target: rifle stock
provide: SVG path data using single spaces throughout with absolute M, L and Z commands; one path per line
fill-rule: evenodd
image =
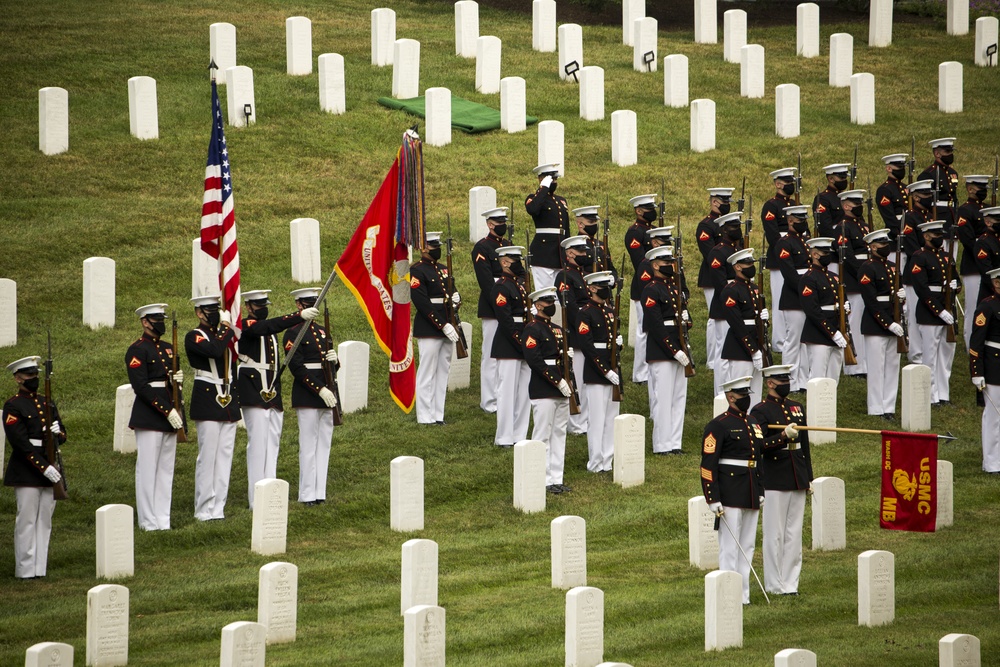
M 331 364 L 326 358 L 326 354 L 324 354 L 322 365 L 326 385 L 330 387 L 336 399 L 336 404 L 333 409 L 333 422 L 335 426 L 343 425 L 343 413 L 337 379 Z M 332 340 L 328 306 L 326 300 L 324 300 L 324 327 L 326 332 L 324 353 L 327 353 L 332 349 Z M 303 326 L 309 326 L 308 322 Z
M 51 378 L 53 366 L 51 347 L 51 335 L 49 331 L 48 336 L 48 357 L 45 363 L 44 394 L 43 417 L 45 421 L 45 434 L 44 443 L 45 455 L 50 465 L 56 468 L 62 477 L 59 482 L 53 484 L 53 496 L 55 501 L 69 499 L 65 475 L 60 454 L 55 441 L 55 435 L 52 431 L 53 420 L 51 406 L 52 401 L 51 394 Z
M 839 319 L 838 328 L 840 332 L 847 341 L 847 345 L 844 349 L 844 364 L 848 366 L 853 366 L 858 364 L 854 343 L 847 320 L 847 316 L 845 306 L 844 275 L 840 275 L 837 280 L 837 294 Z M 838 258 L 842 273 L 845 273 L 844 251 L 844 247 L 838 238 Z M 841 227 L 841 239 L 845 238 L 846 231 L 845 226 L 842 220 Z
M 178 383 L 173 380 L 174 375 L 178 372 L 178 327 L 175 310 L 172 314 L 172 340 L 173 352 L 171 362 L 171 382 L 173 407 L 177 410 L 183 421 L 185 412 L 183 402 L 183 396 Z M 186 426 L 186 420 L 181 428 L 177 430 L 177 442 L 185 444 L 188 440 Z

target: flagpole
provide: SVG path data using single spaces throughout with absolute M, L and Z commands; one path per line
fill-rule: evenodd
M 854 433 L 881 435 L 884 431 L 869 429 L 865 429 L 841 427 L 827 427 L 792 424 L 798 430 L 809 430 L 825 432 L 831 432 Z M 928 434 L 944 440 L 954 440 L 958 438 L 950 433 L 944 434 Z M 789 424 L 768 424 L 766 428 L 778 430 L 783 429 Z M 918 436 L 924 434 L 914 434 Z

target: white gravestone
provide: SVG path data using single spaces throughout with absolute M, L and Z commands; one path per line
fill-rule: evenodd
M 497 207 L 497 194 L 495 189 L 489 186 L 475 186 L 469 190 L 469 218 L 470 242 L 475 243 L 488 234 L 488 227 L 482 213 Z
M 596 66 L 589 66 L 581 69 L 579 73 L 580 79 L 579 95 L 580 117 L 588 121 L 604 120 L 604 69 Z
M 538 164 L 559 164 L 558 174 L 561 178 L 565 176 L 564 151 L 564 127 L 563 122 L 552 120 L 538 122 Z
M 831 35 L 830 40 L 829 83 L 830 87 L 849 87 L 853 71 L 853 36 L 847 33 L 836 33 Z
M 412 39 L 399 39 L 394 42 L 393 58 L 392 96 L 397 99 L 411 99 L 419 96 L 420 52 L 420 42 Z
M 705 575 L 705 651 L 720 650 L 730 647 L 743 647 L 743 624 L 742 581 L 740 573 L 731 571 L 719 570 Z
M 479 36 L 479 20 L 478 3 L 472 0 L 460 0 L 454 4 L 455 14 L 455 54 L 465 58 L 477 58 L 476 45 Z
M 158 117 L 156 83 L 155 79 L 147 76 L 138 76 L 128 79 L 129 114 L 130 120 L 130 133 L 139 140 L 158 139 Z
M 977 637 L 967 634 L 954 633 L 943 636 L 939 641 L 939 667 L 981 667 L 981 650 L 980 641 Z
M 91 588 L 87 595 L 86 648 L 86 666 L 91 667 L 111 667 L 128 664 L 129 628 L 129 589 L 124 586 L 113 584 L 103 584 Z
M 404 611 L 404 667 L 445 667 L 446 647 L 446 613 L 444 608 L 434 605 L 418 605 Z
M 334 53 L 321 54 L 318 59 L 320 107 L 324 111 L 334 114 L 343 114 L 346 110 L 346 99 L 344 65 L 344 59 L 342 55 Z
M 742 47 L 740 52 L 741 74 L 741 96 L 748 98 L 763 98 L 765 91 L 765 59 L 764 46 L 757 44 L 752 44 Z
M 555 52 L 557 47 L 556 18 L 556 0 L 532 0 L 532 49 L 540 52 Z
M 837 381 L 830 378 L 815 378 L 807 381 L 807 422 L 810 426 L 837 427 Z M 810 445 L 836 442 L 836 432 L 816 431 L 810 431 L 809 436 Z
M 265 667 L 266 635 L 267 629 L 262 624 L 246 621 L 230 623 L 222 628 L 221 637 L 220 667 Z
M 471 350 L 475 349 L 473 327 L 470 322 L 462 321 L 460 325 L 465 335 L 465 340 L 467 344 L 467 350 L 471 353 L 463 359 L 458 358 L 454 342 L 452 345 L 452 361 L 450 365 L 447 390 L 451 391 L 468 388 L 471 382 L 471 363 L 472 359 Z
M 1000 20 L 996 17 L 981 17 L 976 20 L 975 49 L 974 59 L 977 66 L 997 66 L 1000 59 L 1000 53 L 995 52 L 998 43 L 998 35 L 1000 35 Z M 992 56 L 988 56 L 987 51 L 992 48 L 994 52 Z
M 565 638 L 566 667 L 593 667 L 603 661 L 604 645 L 604 594 L 601 589 L 585 586 L 577 586 L 566 593 Z
M 371 64 L 380 67 L 388 66 L 393 64 L 393 49 L 396 38 L 395 13 L 391 8 L 378 8 L 371 11 Z
M 94 330 L 104 327 L 114 327 L 115 323 L 116 293 L 115 264 L 113 259 L 102 257 L 91 257 L 83 261 L 83 324 Z
M 798 137 L 800 133 L 800 90 L 797 84 L 779 84 L 775 90 L 775 134 L 782 138 L 791 138 Z
M 870 5 L 869 40 L 869 47 L 885 47 L 892 44 L 893 0 L 871 0 Z
M 39 90 L 39 150 L 46 155 L 55 155 L 68 151 L 69 145 L 69 119 L 68 92 L 65 88 L 53 87 L 44 87 Z
M 716 106 L 714 101 L 709 99 L 695 99 L 690 104 L 690 147 L 693 152 L 705 152 L 716 148 Z
M 774 667 L 817 667 L 817 659 L 815 653 L 806 649 L 791 648 L 780 651 L 775 655 Z
M 969 31 L 969 0 L 947 0 L 947 33 L 950 35 L 966 35 Z
M 425 116 L 426 128 L 424 140 L 429 146 L 444 146 L 450 144 L 452 139 L 451 115 L 451 92 L 448 88 L 440 87 L 433 87 L 425 89 Z
M 25 657 L 25 667 L 73 667 L 74 661 L 74 647 L 68 644 L 57 642 L 42 642 L 28 648 Z
M 893 622 L 895 613 L 894 572 L 894 555 L 889 551 L 870 550 L 858 555 L 858 625 L 873 627 L 887 624 Z
M 688 521 L 689 563 L 697 568 L 705 570 L 713 570 L 718 568 L 718 533 L 714 528 L 715 514 L 710 510 L 704 496 L 696 496 L 689 499 L 688 504 Z
M 236 43 L 236 28 L 232 23 L 219 22 L 210 25 L 210 60 L 215 62 L 218 71 L 225 72 L 228 68 L 237 66 Z M 217 78 L 218 85 L 225 85 L 225 77 Z
M 520 77 L 505 77 L 500 80 L 501 114 L 501 129 L 511 133 L 520 132 L 526 130 L 526 84 L 524 79 Z
M 638 19 L 634 22 L 633 67 L 636 72 L 657 72 L 658 58 L 658 23 L 655 18 L 647 17 Z
M 478 92 L 484 94 L 495 94 L 500 93 L 502 44 L 500 39 L 495 36 L 483 36 L 478 38 L 475 49 L 476 59 L 476 70 L 475 87 Z
M 551 588 L 568 589 L 587 585 L 586 521 L 578 516 L 562 516 L 552 520 L 550 527 L 551 551 Z
M 286 550 L 289 483 L 284 480 L 271 478 L 256 482 L 254 489 L 255 500 L 253 509 L 251 547 L 252 551 L 264 555 L 284 554 Z
M 400 615 L 403 615 L 408 609 L 420 605 L 436 606 L 438 602 L 438 546 L 435 541 L 426 539 L 412 539 L 403 543 L 402 547 Z
M 718 40 L 717 11 L 716 0 L 694 0 L 694 43 L 715 44 Z
M 16 283 L 12 280 L 0 277 L 0 347 L 14 346 L 17 342 L 17 290 Z
M 875 124 L 875 104 L 874 75 L 870 73 L 858 73 L 850 76 L 851 123 L 861 125 Z
M 646 14 L 645 0 L 622 0 L 622 22 L 623 44 L 629 46 L 634 46 L 634 34 L 633 30 L 634 22 L 638 19 L 644 18 Z
M 938 91 L 939 99 L 939 111 L 946 113 L 961 113 L 963 109 L 963 66 L 959 61 L 940 62 L 938 69 L 939 79 Z
M 715 396 L 713 402 L 713 414 L 717 417 L 730 408 L 724 392 L 721 392 Z
M 119 385 L 116 390 L 113 447 L 113 451 L 125 454 L 135 453 L 137 449 L 135 433 L 128 425 L 130 420 L 132 408 L 135 400 L 135 394 L 130 384 Z
M 689 102 L 688 57 L 682 54 L 672 54 L 664 57 L 664 104 L 669 107 L 680 108 L 688 106 Z
M 390 526 L 392 530 L 400 532 L 420 531 L 424 529 L 424 463 L 421 458 L 412 456 L 400 456 L 393 459 L 390 464 Z
M 285 562 L 273 562 L 261 567 L 259 571 L 258 602 L 258 611 L 257 622 L 266 628 L 266 644 L 294 642 L 296 638 L 297 620 L 297 592 L 298 570 L 296 565 Z
M 343 341 L 337 347 L 340 366 L 337 376 L 341 407 L 344 414 L 349 414 L 367 407 L 368 403 L 368 388 L 370 353 L 370 347 L 368 343 L 357 341 Z
M 566 74 L 566 66 L 575 62 L 575 67 L 580 68 L 584 67 L 583 56 L 582 27 L 577 24 L 565 24 L 558 27 L 558 63 L 560 80 L 577 81 L 578 75 Z
M 625 488 L 641 485 L 645 480 L 645 436 L 646 420 L 642 415 L 624 414 L 615 418 L 613 434 L 614 448 L 613 481 Z
M 743 10 L 736 9 L 724 11 L 723 44 L 724 62 L 735 63 L 740 63 L 740 50 L 747 45 L 747 13 Z
M 901 397 L 901 428 L 905 431 L 925 431 L 931 428 L 931 368 L 921 364 L 907 364 L 902 370 Z
M 225 70 L 225 76 L 227 88 L 227 111 L 229 126 L 234 127 L 243 127 L 256 122 L 257 109 L 255 101 L 253 70 L 245 66 L 234 66 Z M 250 115 L 246 116 L 246 108 L 249 104 Z
M 291 263 L 292 280 L 299 283 L 310 283 L 322 281 L 320 257 L 320 230 L 318 220 L 309 218 L 300 218 L 290 221 Z
M 536 440 L 527 440 L 514 444 L 514 457 L 513 506 L 525 513 L 544 511 L 546 503 L 545 489 L 547 455 L 545 442 Z
M 134 576 L 134 540 L 133 507 L 122 504 L 107 504 L 96 510 L 96 578 L 112 579 Z
M 637 116 L 635 112 L 630 110 L 618 110 L 611 113 L 612 127 L 612 162 L 621 167 L 631 166 L 637 164 Z
M 949 461 L 938 459 L 937 464 L 937 490 L 936 529 L 952 526 L 954 522 L 954 501 L 953 464 Z
M 200 237 L 192 240 L 192 298 L 212 294 L 220 293 L 219 276 L 219 264 L 218 259 L 213 258 L 202 251 Z
M 603 662 L 596 666 L 599 667 L 633 667 L 627 663 L 615 662 Z
M 812 58 L 820 55 L 820 9 L 817 4 L 809 2 L 797 5 L 796 13 L 797 17 L 796 50 L 798 56 Z
M 846 548 L 846 508 L 845 485 L 842 479 L 834 477 L 818 477 L 813 480 L 812 511 L 812 549 L 817 550 L 832 551 Z
M 285 23 L 286 29 L 286 69 L 288 75 L 307 75 L 312 73 L 312 47 L 311 20 L 305 17 L 298 16 L 287 18 Z

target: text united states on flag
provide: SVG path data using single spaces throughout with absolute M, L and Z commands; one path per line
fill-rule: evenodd
M 200 238 L 202 251 L 219 261 L 220 281 L 223 310 L 228 311 L 237 337 L 240 333 L 240 271 L 234 212 L 234 204 L 230 165 L 216 83 L 213 78 L 212 92 L 213 123 L 205 176 Z

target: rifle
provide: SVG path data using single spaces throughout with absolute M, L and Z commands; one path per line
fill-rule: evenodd
M 744 212 L 745 196 L 746 177 L 744 174 L 743 178 L 740 197 L 737 203 L 739 212 Z
M 855 189 L 855 185 L 858 167 L 858 151 L 859 147 L 857 143 L 856 143 L 854 151 L 853 161 L 851 166 L 850 173 L 850 177 L 849 182 L 848 189 L 851 190 Z
M 598 263 L 598 271 L 608 270 L 609 266 L 605 266 L 605 256 L 609 264 L 610 260 L 609 249 L 610 218 L 609 207 L 609 198 L 606 194 L 605 215 L 603 223 L 603 253 L 599 252 L 597 257 Z
M 744 239 L 744 247 L 751 247 L 751 238 L 750 238 L 753 226 L 753 220 L 752 216 L 753 206 L 752 194 L 748 198 L 747 218 L 744 222 L 746 226 L 746 235 Z
M 1000 181 L 1000 154 L 995 157 L 995 168 L 991 188 L 992 191 L 991 196 L 991 207 L 995 207 L 997 204 L 997 199 L 998 181 Z
M 556 291 L 561 307 L 562 334 L 561 357 L 561 368 L 563 376 L 570 388 L 569 405 L 569 415 L 577 415 L 581 412 L 578 392 L 575 378 L 570 363 L 568 351 L 568 302 L 569 292 Z M 613 340 L 609 343 L 614 345 L 615 341 Z
M 62 477 L 59 482 L 53 484 L 53 496 L 56 501 L 68 499 L 68 495 L 65 474 L 60 453 L 55 442 L 55 436 L 52 429 L 53 420 L 51 406 L 52 402 L 51 393 L 51 378 L 53 370 L 53 364 L 51 342 L 51 332 L 48 331 L 48 357 L 45 363 L 44 396 L 43 417 L 46 425 L 44 442 L 45 456 L 49 463 L 57 469 Z
M 690 348 L 687 327 L 683 320 L 682 314 L 684 310 L 684 299 L 683 286 L 684 282 L 682 240 L 680 217 L 678 214 L 677 234 L 674 241 L 674 253 L 677 264 L 677 300 L 675 306 L 680 345 L 689 359 L 684 371 L 685 377 L 695 377 L 696 371 L 693 362 L 693 356 Z
M 176 311 L 172 311 L 172 339 L 173 353 L 171 359 L 171 377 L 172 397 L 173 407 L 178 411 L 183 421 L 185 412 L 183 401 L 183 396 L 178 383 L 172 379 L 178 370 L 178 325 L 176 317 Z M 177 442 L 184 443 L 188 442 L 186 426 L 186 420 L 183 425 L 177 432 Z
M 333 409 L 333 422 L 335 426 L 343 425 L 343 413 L 338 384 L 336 374 L 333 370 L 331 363 L 326 358 L 326 354 L 323 355 L 322 366 L 326 385 L 330 387 L 336 399 L 336 404 Z M 324 327 L 327 334 L 325 338 L 324 353 L 329 353 L 332 347 L 332 341 L 328 305 L 326 300 L 324 300 Z M 303 326 L 309 326 L 308 322 Z
M 797 166 L 796 174 L 794 178 L 795 186 L 795 196 L 794 201 L 795 205 L 800 205 L 800 196 L 802 185 L 802 179 L 801 175 L 802 171 L 801 164 L 801 153 L 798 153 Z
M 447 320 L 455 329 L 458 334 L 459 338 L 455 345 L 456 347 L 456 355 L 458 359 L 463 359 L 468 357 L 468 347 L 457 311 L 451 297 L 455 292 L 455 284 L 454 280 L 452 259 L 453 251 L 453 240 L 451 232 L 450 213 L 447 217 L 448 237 L 446 242 L 447 246 L 446 264 L 448 275 L 448 281 L 445 300 Z
M 841 268 L 841 274 L 837 280 L 837 293 L 839 320 L 839 330 L 846 340 L 848 344 L 844 351 L 844 363 L 848 366 L 853 366 L 858 364 L 853 338 L 848 324 L 845 309 L 844 279 L 846 275 L 845 264 L 845 246 L 839 241 L 846 238 L 846 224 L 842 219 L 841 224 L 841 239 L 837 239 L 837 248 L 839 264 Z
M 908 343 L 908 330 L 907 319 L 903 313 L 901 303 L 898 297 L 898 292 L 900 288 L 900 275 L 901 267 L 897 265 L 893 277 L 892 293 L 891 298 L 893 309 L 893 320 L 900 323 L 904 331 L 904 336 L 897 338 L 897 353 L 902 354 L 907 353 L 909 348 Z M 898 233 L 896 240 L 896 250 L 897 258 L 902 258 L 902 233 Z
M 616 293 L 614 299 L 614 319 L 609 343 L 611 351 L 610 360 L 610 364 L 612 368 L 619 376 L 619 385 L 612 385 L 612 400 L 619 403 L 622 399 L 624 386 L 620 366 L 620 359 L 617 341 L 620 330 L 620 319 L 621 293 L 624 286 L 624 280 L 619 277 L 616 287 Z M 624 271 L 626 257 L 627 253 L 623 253 L 622 265 Z
M 951 283 L 954 278 L 953 254 L 954 250 L 955 232 L 954 225 L 949 225 L 947 232 L 948 243 L 945 258 L 945 269 L 944 300 L 945 308 L 949 310 L 955 317 L 955 322 L 947 326 L 946 331 L 946 342 L 951 343 L 956 342 L 956 334 L 957 310 L 955 306 L 954 290 L 951 287 Z M 949 214 L 949 222 L 951 222 L 952 207 L 953 203 L 949 200 L 948 204 Z
M 759 312 L 755 312 L 755 316 L 758 342 L 762 352 L 764 367 L 769 366 L 773 364 L 773 354 L 770 341 L 770 320 L 764 321 Z M 767 304 L 764 298 L 764 280 L 765 260 L 767 252 L 767 240 L 765 235 L 763 241 L 761 254 L 758 260 L 758 268 L 755 278 L 757 288 L 763 303 Z M 774 301 L 774 296 L 772 293 L 772 301 Z
M 657 226 L 662 227 L 664 223 L 665 209 L 665 202 L 664 198 L 665 190 L 665 181 L 661 176 L 661 186 L 659 195 L 660 201 L 658 205 L 658 217 Z
M 525 248 L 525 260 L 524 264 L 525 274 L 524 283 L 526 290 L 529 295 L 534 292 L 533 285 L 533 279 L 531 271 L 531 260 L 532 256 L 530 250 L 530 245 L 528 242 L 528 230 L 525 230 L 526 243 Z M 561 247 L 559 252 L 562 252 Z
M 514 224 L 514 202 L 512 199 L 511 204 L 509 210 L 510 214 L 509 216 L 507 228 L 507 240 L 513 244 Z M 450 237 L 450 231 L 449 234 Z
M 871 188 L 871 180 L 869 174 L 868 179 L 868 186 L 866 204 L 867 216 L 867 225 L 870 232 L 874 226 L 873 209 L 873 192 Z
M 915 156 L 915 136 L 911 135 L 911 148 L 908 163 L 908 176 L 907 185 L 912 184 L 916 165 Z

